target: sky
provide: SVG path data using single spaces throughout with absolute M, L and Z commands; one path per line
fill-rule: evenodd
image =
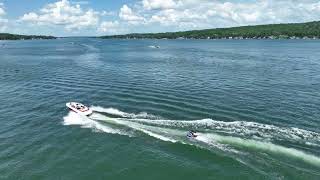
M 133 33 L 160 32 L 166 32 L 190 30 L 227 27 L 250 25 L 281 23 L 294 23 L 320 20 L 320 0 L 0 0 L 0 32 L 20 34 L 50 35 L 57 36 L 88 36 L 109 35 Z

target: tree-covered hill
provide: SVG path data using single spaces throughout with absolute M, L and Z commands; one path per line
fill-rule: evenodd
M 155 33 L 133 34 L 120 35 L 108 36 L 103 36 L 100 38 L 153 38 L 160 39 L 164 38 L 173 39 L 182 38 L 207 39 L 220 39 L 224 38 L 231 39 L 247 39 L 245 38 L 254 39 L 284 39 L 315 38 L 320 38 L 320 21 L 315 21 L 313 22 L 302 23 L 280 24 L 259 25 L 251 26 L 246 26 L 226 28 L 209 29 L 178 32 Z
M 22 40 L 37 39 L 56 39 L 56 37 L 50 36 L 46 36 L 30 35 L 20 35 L 14 34 L 4 33 L 0 33 L 0 40 Z

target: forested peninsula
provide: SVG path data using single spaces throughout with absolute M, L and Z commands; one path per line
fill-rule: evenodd
M 0 33 L 0 40 L 24 40 L 41 39 L 55 39 L 57 38 L 53 36 L 49 36 L 35 35 L 20 35 L 14 34 L 4 33 Z
M 226 28 L 219 28 L 213 29 L 197 30 L 176 32 L 154 33 L 137 33 L 121 35 L 103 36 L 100 38 L 107 38 L 130 39 L 320 39 L 320 21 L 315 21 L 313 22 L 299 23 L 277 24 L 260 25 L 250 26 L 246 26 Z

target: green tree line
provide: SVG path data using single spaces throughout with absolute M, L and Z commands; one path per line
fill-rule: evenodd
M 103 36 L 100 38 L 140 38 L 150 38 L 161 39 L 165 38 L 169 39 L 186 38 L 205 39 L 210 38 L 210 39 L 233 38 L 265 38 L 276 39 L 299 38 L 320 38 L 320 21 L 316 21 L 312 22 L 302 23 L 280 24 L 273 24 L 263 25 L 247 26 L 224 28 L 211 29 L 199 30 L 187 31 L 177 32 L 155 33 L 143 33 L 127 34 L 123 35 Z
M 31 35 L 20 35 L 14 34 L 4 33 L 0 33 L 0 40 L 22 40 L 22 39 L 26 40 L 33 39 L 55 39 L 55 37 L 51 36 L 47 36 Z

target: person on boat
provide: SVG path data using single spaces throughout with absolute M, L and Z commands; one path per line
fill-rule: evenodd
M 189 138 L 193 138 L 197 137 L 196 132 L 194 130 L 190 130 L 187 134 L 188 139 Z

